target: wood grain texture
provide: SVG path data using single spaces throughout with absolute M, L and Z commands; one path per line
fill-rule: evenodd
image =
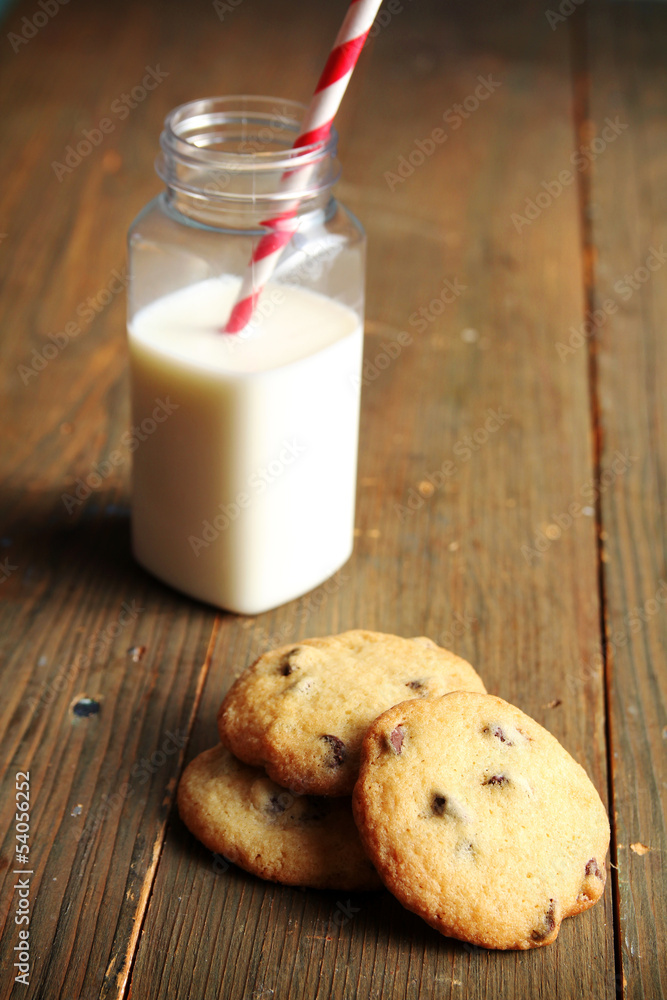
M 1 54 L 0 228 L 3 427 L 0 554 L 13 568 L 0 583 L 0 733 L 0 998 L 299 998 L 362 1000 L 615 997 L 614 920 L 623 995 L 651 999 L 665 992 L 664 779 L 664 474 L 664 271 L 658 270 L 625 303 L 612 287 L 665 239 L 665 14 L 658 5 L 612 4 L 550 27 L 542 6 L 525 3 L 408 3 L 370 40 L 338 118 L 343 175 L 338 195 L 363 221 L 369 236 L 368 317 L 355 554 L 339 574 L 315 592 L 253 620 L 217 613 L 163 587 L 132 564 L 127 538 L 129 451 L 80 504 L 63 500 L 121 444 L 128 422 L 122 279 L 125 231 L 138 209 L 161 188 L 152 168 L 163 115 L 184 100 L 216 93 L 265 93 L 306 100 L 347 4 L 291 5 L 245 0 L 218 17 L 211 3 L 101 2 L 64 7 L 16 53 L 6 37 Z M 588 770 L 603 797 L 612 778 L 619 893 L 564 925 L 556 945 L 530 953 L 491 953 L 442 938 L 384 893 L 354 895 L 302 891 L 264 884 L 207 853 L 184 829 L 174 810 L 174 791 L 185 760 L 216 742 L 215 711 L 234 674 L 272 644 L 357 626 L 432 637 L 473 661 L 491 691 L 513 701 L 552 731 Z M 32 980 L 30 988 L 12 985 L 14 774 L 28 768 L 33 789 Z M 53 164 L 106 116 L 114 122 L 112 133 L 58 181 Z M 616 114 L 630 124 L 585 173 L 571 159 Z M 619 310 L 571 354 L 562 352 L 590 305 L 619 298 Z M 150 66 L 168 74 L 125 118 L 111 109 L 140 80 Z M 596 501 L 594 477 L 613 469 L 617 451 L 634 457 Z M 7 13 L 4 32 L 18 32 L 35 8 L 26 0 Z M 41 367 L 35 352 L 43 353 L 71 322 L 78 332 Z M 100 701 L 100 713 L 79 719 L 71 706 L 84 695 Z M 553 182 L 564 169 L 573 177 L 559 192 Z M 392 360 L 399 331 L 412 336 Z
M 214 715 L 232 676 L 268 644 L 359 625 L 438 638 L 474 660 L 491 690 L 513 700 L 554 731 L 589 770 L 602 795 L 605 791 L 604 692 L 600 648 L 595 518 L 584 514 L 557 538 L 551 529 L 594 474 L 586 352 L 566 369 L 554 345 L 584 311 L 577 188 L 572 184 L 544 217 L 517 233 L 511 219 L 561 162 L 565 168 L 574 149 L 568 33 L 552 33 L 543 17 L 525 11 L 520 32 L 496 8 L 473 20 L 465 7 L 411 6 L 374 39 L 370 64 L 341 129 L 345 171 L 339 195 L 362 218 L 369 235 L 368 316 L 356 552 L 341 574 L 342 585 L 316 608 L 308 598 L 247 623 L 246 635 L 232 618 L 223 622 L 189 747 L 192 755 L 216 742 Z M 168 834 L 132 975 L 131 997 L 172 997 L 187 987 L 198 997 L 455 997 L 615 996 L 611 893 L 594 912 L 564 925 L 558 945 L 537 954 L 492 954 L 440 938 L 384 894 L 351 898 L 267 886 L 219 863 L 193 843 L 175 816 Z M 501 84 L 393 191 L 386 176 L 440 125 L 448 108 L 468 97 L 488 74 Z M 376 362 L 402 329 L 414 339 L 387 368 Z M 257 71 L 256 90 L 272 91 L 280 85 L 275 65 L 266 61 Z M 431 307 L 447 281 L 466 289 L 451 302 Z M 423 306 L 434 316 L 421 331 L 409 318 Z M 536 535 L 546 540 L 546 552 L 524 555 L 521 547 L 534 548 Z M 489 409 L 501 414 L 500 425 L 488 432 Z
M 595 271 L 595 306 L 606 314 L 596 333 L 599 374 L 602 469 L 626 466 L 627 472 L 610 477 L 601 497 L 609 672 L 610 729 L 619 891 L 620 974 L 624 998 L 649 998 L 667 995 L 667 884 L 663 859 L 667 853 L 665 743 L 667 736 L 667 673 L 664 666 L 667 641 L 667 570 L 665 553 L 667 438 L 667 349 L 664 332 L 667 297 L 667 72 L 664 59 L 667 12 L 661 5 L 624 4 L 612 9 L 597 8 L 589 17 L 588 30 L 591 77 L 590 126 L 599 137 L 608 118 L 628 127 L 594 161 L 592 183 L 592 230 L 597 253 Z M 613 312 L 604 309 L 607 301 L 615 307 Z
M 7 695 L 0 704 L 1 762 L 0 995 L 35 997 L 122 996 L 159 856 L 185 746 L 217 622 L 215 611 L 183 599 L 144 574 L 129 557 L 128 520 L 130 452 L 121 442 L 128 423 L 123 278 L 126 231 L 135 214 L 161 187 L 151 167 L 164 114 L 183 100 L 217 91 L 216 68 L 222 57 L 232 77 L 252 91 L 246 55 L 253 43 L 253 26 L 247 20 L 221 36 L 221 23 L 209 3 L 195 16 L 178 4 L 149 7 L 103 3 L 62 10 L 14 52 L 8 38 L 2 52 L 3 136 L 0 161 L 7 180 L 0 193 L 3 345 L 2 554 L 11 570 L 1 589 L 2 674 Z M 30 986 L 14 985 L 11 973 L 18 930 L 14 922 L 14 775 L 19 770 L 30 771 L 34 804 L 30 833 L 36 872 L 31 883 L 33 973 Z M 126 114 L 121 99 L 143 79 L 148 67 L 166 74 L 160 85 Z M 106 117 L 114 124 L 111 133 L 77 163 L 67 153 Z M 5 29 L 16 36 L 35 12 L 27 1 L 10 12 Z M 285 91 L 306 99 L 300 66 L 284 70 Z M 101 707 L 98 715 L 78 719 L 71 708 L 82 695 L 96 699 Z M 80 503 L 76 491 L 92 472 L 102 479 Z M 310 52 L 314 67 L 325 56 L 327 37 Z M 116 449 L 123 453 L 120 465 L 104 466 Z M 287 28 L 269 12 L 277 37 Z M 147 648 L 138 664 L 126 650 Z M 162 38 L 162 18 L 169 22 L 168 38 Z M 331 32 L 336 30 L 337 12 L 331 9 Z M 195 81 L 191 53 L 198 52 Z
M 139 82 L 154 56 L 141 12 L 132 17 L 133 31 L 121 42 L 130 11 L 94 4 L 86 10 L 62 8 L 55 18 L 15 54 L 3 36 L 3 137 L 2 240 L 3 424 L 2 552 L 13 568 L 2 584 L 1 607 L 3 698 L 0 707 L 2 737 L 0 826 L 2 849 L 0 994 L 34 997 L 121 996 L 156 866 L 215 619 L 213 610 L 188 604 L 138 570 L 130 558 L 127 532 L 129 451 L 80 504 L 74 494 L 78 478 L 86 478 L 119 447 L 128 422 L 123 294 L 107 294 L 113 270 L 123 268 L 125 232 L 132 216 L 156 185 L 148 170 L 136 184 L 132 172 L 149 101 L 135 108 L 136 136 L 118 116 L 114 133 L 59 182 L 51 166 L 86 129 L 95 128 L 119 95 Z M 30 771 L 32 797 L 31 986 L 12 985 L 15 943 L 14 774 Z M 98 701 L 100 713 L 80 719 L 71 708 L 82 695 Z M 179 95 L 157 91 L 153 108 L 155 125 Z M 6 30 L 17 29 L 33 7 L 26 3 L 11 13 Z M 63 343 L 65 324 L 76 324 L 76 334 Z M 127 649 L 146 647 L 137 664 Z M 62 494 L 74 497 L 68 509 Z M 103 58 L 110 46 L 116 58 Z

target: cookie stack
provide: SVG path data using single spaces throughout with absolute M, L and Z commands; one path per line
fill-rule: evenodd
M 178 792 L 179 811 L 186 825 L 207 847 L 260 877 L 293 885 L 350 890 L 386 887 L 406 906 L 444 934 L 490 948 L 532 948 L 553 942 L 563 919 L 592 905 L 603 894 L 609 830 L 605 809 L 587 775 L 548 732 L 513 706 L 488 694 L 471 664 L 425 638 L 408 639 L 356 629 L 336 636 L 310 639 L 266 653 L 240 676 L 223 701 L 217 720 L 222 745 L 200 755 L 186 768 Z

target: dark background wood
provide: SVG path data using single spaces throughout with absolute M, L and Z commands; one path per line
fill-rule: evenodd
M 178 102 L 218 93 L 269 93 L 306 101 L 346 6 L 245 0 L 219 18 L 210 3 L 72 1 L 14 53 L 9 39 L 38 8 L 23 1 L 6 14 L 0 48 L 3 140 L 0 146 L 0 261 L 3 376 L 1 554 L 15 568 L 1 584 L 0 939 L 0 995 L 47 998 L 411 998 L 660 997 L 665 991 L 665 606 L 657 598 L 666 579 L 664 518 L 667 268 L 656 270 L 625 302 L 613 285 L 642 265 L 667 231 L 667 7 L 653 3 L 584 4 L 552 27 L 541 4 L 405 2 L 367 47 L 338 118 L 343 176 L 337 193 L 366 226 L 369 242 L 366 357 L 371 363 L 401 329 L 414 335 L 397 360 L 364 388 L 355 554 L 330 587 L 254 619 L 228 615 L 181 597 L 135 567 L 128 548 L 129 458 L 69 515 L 61 497 L 118 446 L 129 419 L 122 294 L 103 307 L 99 296 L 124 260 L 124 235 L 134 215 L 160 188 L 152 169 L 162 118 Z M 601 905 L 564 925 L 556 945 L 530 953 L 491 953 L 442 938 L 383 893 L 348 896 L 270 886 L 213 858 L 187 834 L 173 809 L 176 783 L 186 760 L 215 742 L 215 711 L 234 674 L 270 644 L 357 626 L 432 637 L 472 660 L 491 691 L 510 699 L 550 729 L 586 768 L 611 810 L 613 874 Z M 13 986 L 13 787 L 18 770 L 31 770 L 33 860 L 30 987 Z M 58 181 L 51 165 L 156 64 L 169 75 L 75 170 Z M 449 138 L 393 191 L 384 175 L 440 125 Z M 18 369 L 73 319 L 83 330 L 26 385 Z M 456 131 L 443 126 L 443 114 L 490 75 L 500 85 Z M 520 232 L 511 220 L 563 169 L 574 179 Z M 409 318 L 438 295 L 446 279 L 466 290 L 419 334 Z M 564 358 L 556 349 L 610 296 L 619 308 Z M 581 171 L 570 160 L 617 118 L 628 127 Z M 507 415 L 501 428 L 466 458 L 464 438 L 484 426 L 489 408 Z M 451 459 L 458 469 L 441 488 L 429 492 L 427 476 Z M 587 484 L 606 482 L 617 452 L 631 457 L 591 503 Z M 71 707 L 83 695 L 100 701 L 99 714 L 77 718 Z M 101 306 L 92 322 L 81 322 L 76 309 L 92 296 Z M 424 502 L 407 517 L 396 513 L 411 495 Z M 575 501 L 588 508 L 567 525 L 568 506 Z M 119 628 L 124 601 L 135 613 Z M 140 768 L 157 751 L 160 766 Z

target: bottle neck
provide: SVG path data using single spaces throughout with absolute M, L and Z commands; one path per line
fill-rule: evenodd
M 228 97 L 199 100 L 180 106 L 167 116 L 160 140 L 162 151 L 156 161 L 156 170 L 167 186 L 166 199 L 172 209 L 191 220 L 212 227 L 245 231 L 266 228 L 261 224 L 281 216 L 297 216 L 300 230 L 313 218 L 324 213 L 331 202 L 331 190 L 340 173 L 336 155 L 337 134 L 333 128 L 325 140 L 307 146 L 292 148 L 305 107 L 295 102 L 261 97 Z

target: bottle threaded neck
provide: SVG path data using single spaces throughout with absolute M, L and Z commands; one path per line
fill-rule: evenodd
M 337 134 L 333 127 L 326 138 L 310 145 L 293 148 L 305 107 L 299 103 L 279 98 L 243 96 L 201 99 L 179 106 L 166 117 L 160 143 L 162 151 L 156 159 L 156 170 L 167 186 L 169 199 L 187 216 L 204 212 L 210 222 L 210 215 L 231 213 L 247 222 L 273 216 L 295 207 L 298 214 L 305 214 L 324 206 L 330 198 L 330 190 L 340 173 L 336 156 Z M 287 175 L 293 183 L 284 183 Z

